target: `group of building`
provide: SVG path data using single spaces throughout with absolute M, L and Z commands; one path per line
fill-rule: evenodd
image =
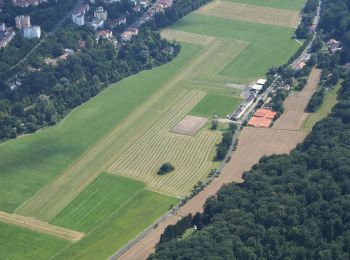
M 15 20 L 16 25 L 16 29 L 22 32 L 23 33 L 23 37 L 29 39 L 36 38 L 40 38 L 41 36 L 41 30 L 40 26 L 36 26 L 36 25 L 32 26 L 31 23 L 30 16 L 21 15 L 16 17 Z M 16 34 L 16 32 L 13 27 L 6 27 L 5 23 L 0 23 L 0 48 L 4 48 L 12 41 Z
M 31 23 L 30 16 L 22 15 L 20 16 L 16 16 L 15 20 L 16 24 L 16 29 L 17 29 L 23 32 L 24 39 L 25 38 L 29 39 L 36 38 L 40 38 L 41 36 L 41 27 L 37 25 L 31 25 Z
M 47 2 L 47 0 L 12 0 L 12 4 L 15 6 L 25 8 L 23 7 L 33 6 L 37 6 L 42 3 L 45 2 Z

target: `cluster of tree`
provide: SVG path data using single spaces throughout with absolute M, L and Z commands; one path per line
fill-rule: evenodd
M 233 141 L 233 137 L 237 129 L 237 125 L 233 123 L 231 123 L 228 130 L 223 132 L 221 142 L 217 145 L 216 152 L 215 160 L 218 161 L 220 161 L 224 159 L 231 146 Z
M 0 91 L 0 140 L 16 137 L 16 135 L 34 131 L 42 127 L 55 124 L 72 109 L 96 95 L 111 82 L 115 82 L 138 72 L 167 62 L 174 58 L 180 51 L 180 45 L 170 43 L 160 37 L 159 33 L 146 29 L 141 30 L 138 36 L 133 38 L 128 44 L 121 46 L 118 51 L 110 41 L 101 41 L 97 44 L 94 39 L 94 33 L 85 28 L 79 29 L 68 26 L 61 29 L 44 44 L 46 48 L 39 48 L 29 57 L 27 67 L 32 68 L 21 74 L 22 86 L 11 91 L 9 84 L 2 83 Z M 44 61 L 44 57 L 56 57 L 62 54 L 65 46 L 72 48 L 78 52 L 64 60 L 59 61 L 57 66 L 47 65 Z M 86 41 L 86 47 L 77 51 L 79 39 Z M 40 68 L 33 72 L 33 68 Z
M 0 12 L 0 21 L 4 22 L 8 25 L 15 26 L 15 17 L 19 15 L 30 15 L 32 24 L 40 25 L 44 31 L 51 31 L 61 19 L 63 19 L 67 12 L 73 8 L 75 1 L 73 0 L 62 0 L 58 1 L 54 0 L 49 0 L 37 6 L 30 6 L 25 8 L 13 6 L 11 0 L 5 0 L 5 4 L 3 8 L 2 12 Z
M 312 26 L 314 18 L 316 14 L 317 9 L 319 2 L 319 0 L 308 0 L 302 12 L 302 18 L 300 23 L 296 31 L 296 37 L 300 39 L 305 39 L 309 38 L 310 32 L 310 27 Z
M 157 174 L 158 175 L 164 175 L 171 172 L 175 170 L 175 168 L 171 163 L 167 162 L 168 163 L 164 163 L 160 168 Z
M 166 239 L 157 246 L 155 254 L 151 255 L 148 259 L 284 259 L 350 259 L 350 253 L 350 136 L 350 81 L 346 80 L 338 96 L 339 102 L 329 117 L 316 124 L 311 133 L 304 142 L 288 155 L 276 155 L 262 158 L 259 164 L 255 165 L 252 170 L 243 175 L 244 182 L 239 184 L 229 184 L 220 189 L 217 195 L 207 200 L 204 211 L 197 220 L 199 229 L 189 238 L 184 240 Z
M 212 0 L 175 0 L 173 1 L 173 5 L 171 8 L 167 8 L 164 13 L 162 12 L 155 14 L 154 19 L 156 29 L 157 28 L 163 28 L 170 25 L 192 11 L 197 9 L 202 6 L 211 1 Z
M 344 64 L 350 61 L 350 19 L 349 21 L 350 13 L 350 0 L 324 0 L 323 2 L 322 13 L 320 23 L 320 27 L 323 31 L 325 40 L 332 38 L 342 41 L 342 49 L 339 54 L 340 58 L 340 63 Z
M 190 213 L 188 216 L 186 216 L 180 220 L 174 225 L 170 225 L 166 227 L 160 238 L 160 243 L 162 243 L 170 241 L 181 237 L 187 229 L 193 227 L 196 221 L 200 216 L 199 214 L 195 216 L 195 218 L 194 219 Z

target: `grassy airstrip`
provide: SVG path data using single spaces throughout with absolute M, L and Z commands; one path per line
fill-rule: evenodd
M 200 115 L 210 117 L 216 114 L 225 115 L 238 106 L 240 90 L 228 87 L 228 83 L 248 83 L 263 76 L 270 66 L 282 64 L 298 49 L 298 44 L 291 40 L 294 29 L 225 19 L 196 14 L 190 14 L 171 27 L 167 37 L 181 40 L 182 52 L 173 62 L 151 70 L 143 72 L 112 85 L 90 101 L 77 108 L 58 125 L 39 132 L 0 144 L 0 210 L 33 217 L 79 231 L 84 231 L 87 235 L 80 241 L 74 244 L 1 223 L 0 251 L 6 251 L 5 257 L 12 259 L 37 259 L 44 258 L 63 259 L 104 259 L 133 238 L 179 200 L 147 189 L 161 191 L 167 194 L 185 196 L 199 179 L 203 179 L 211 169 L 215 145 L 220 140 L 220 133 L 210 131 L 205 127 L 192 137 L 171 133 L 171 129 L 187 114 Z M 168 176 L 156 176 L 156 169 L 166 161 L 173 162 L 176 170 Z M 295 9 L 300 0 L 283 0 L 284 8 Z M 260 0 L 272 7 L 279 7 L 281 0 Z M 236 0 L 257 5 L 259 0 Z M 121 175 L 146 182 L 140 182 L 110 174 Z M 28 248 L 22 246 L 23 241 L 28 241 Z

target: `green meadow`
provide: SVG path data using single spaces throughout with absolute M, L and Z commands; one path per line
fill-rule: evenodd
M 52 259 L 60 259 L 64 260 L 69 259 L 105 259 L 121 248 L 159 218 L 163 214 L 180 201 L 174 197 L 170 197 L 146 190 L 142 188 L 132 194 L 131 191 L 136 186 L 140 187 L 140 182 L 128 180 L 126 185 L 133 188 L 129 190 L 128 197 L 124 194 L 120 194 L 118 199 L 109 197 L 110 190 L 106 189 L 104 185 L 107 180 L 117 187 L 120 185 L 120 179 L 113 176 L 108 176 L 104 181 L 97 184 L 92 184 L 89 188 L 93 187 L 94 191 L 98 190 L 101 194 L 100 197 L 108 197 L 112 201 L 103 200 L 105 207 L 109 208 L 116 207 L 114 211 L 107 214 L 105 210 L 103 214 L 99 213 L 93 202 L 87 203 L 81 208 L 82 213 L 76 211 L 74 206 L 94 195 L 91 193 L 85 192 L 78 196 L 74 202 L 64 211 L 67 215 L 71 214 L 73 216 L 71 220 L 63 215 L 58 217 L 57 221 L 63 221 L 68 226 L 74 227 L 76 226 L 81 227 L 77 220 L 77 216 L 83 217 L 84 213 L 88 214 L 89 221 L 96 224 L 93 229 L 91 224 L 84 227 L 91 230 L 82 240 L 65 248 L 56 254 Z M 90 213 L 91 207 L 94 213 Z M 119 207 L 114 204 L 118 203 Z M 120 200 L 124 199 L 124 203 Z
M 63 240 L 50 236 L 19 227 L 2 223 L 0 221 L 0 259 L 13 260 L 33 259 L 38 260 L 44 260 L 48 259 L 58 251 L 70 243 L 67 241 Z
M 285 28 L 225 19 L 203 15 L 195 14 L 190 14 L 179 21 L 170 28 L 182 31 L 199 34 L 224 38 L 229 38 L 238 40 L 248 42 L 248 46 L 241 51 L 238 56 L 229 63 L 220 73 L 224 75 L 233 77 L 234 83 L 248 83 L 260 77 L 264 76 L 267 70 L 273 65 L 278 66 L 284 63 L 296 52 L 300 45 L 293 40 L 294 28 Z
M 127 118 L 129 114 L 158 90 L 177 72 L 182 69 L 187 62 L 198 53 L 201 47 L 187 44 L 182 50 L 179 56 L 172 62 L 149 71 L 145 71 L 110 86 L 94 98 L 79 107 L 67 116 L 59 125 L 46 129 L 34 134 L 25 136 L 0 144 L 0 210 L 12 212 L 22 203 L 31 197 L 46 184 L 80 157 L 84 152 L 90 148 L 100 139 L 120 124 Z
M 239 3 L 255 5 L 267 7 L 278 8 L 283 9 L 296 10 L 300 10 L 304 7 L 305 3 L 305 0 L 225 0 L 228 1 L 235 2 Z
M 222 95 L 207 94 L 190 112 L 191 115 L 206 117 L 212 117 L 216 115 L 222 118 L 225 118 L 227 114 L 229 114 L 241 103 L 242 99 L 235 97 L 230 96 Z

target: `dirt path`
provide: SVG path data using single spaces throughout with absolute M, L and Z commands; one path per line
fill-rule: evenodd
M 236 151 L 232 154 L 230 162 L 224 167 L 219 177 L 217 178 L 201 192 L 182 207 L 177 214 L 184 217 L 190 213 L 202 212 L 204 204 L 208 197 L 216 194 L 223 184 L 233 182 L 242 182 L 242 174 L 246 171 L 250 170 L 253 165 L 259 162 L 261 157 L 274 154 L 283 154 L 288 153 L 295 148 L 297 144 L 303 141 L 306 136 L 305 132 L 300 130 L 303 122 L 306 119 L 304 110 L 308 101 L 316 89 L 320 76 L 320 70 L 313 69 L 310 75 L 307 86 L 304 89 L 298 96 L 289 96 L 285 101 L 286 111 L 274 124 L 282 129 L 272 128 L 257 128 L 245 127 L 241 132 L 238 139 L 238 145 Z M 166 226 L 174 223 L 174 217 L 168 217 L 161 224 L 145 237 L 123 254 L 119 259 L 146 259 L 152 252 Z M 292 109 L 294 105 L 298 109 Z
M 55 226 L 39 220 L 18 215 L 14 214 L 10 214 L 5 212 L 0 211 L 0 221 L 5 223 L 19 226 L 30 229 L 34 231 L 45 233 L 56 237 L 74 242 L 78 241 L 84 237 L 84 233 L 79 232 L 61 227 Z

